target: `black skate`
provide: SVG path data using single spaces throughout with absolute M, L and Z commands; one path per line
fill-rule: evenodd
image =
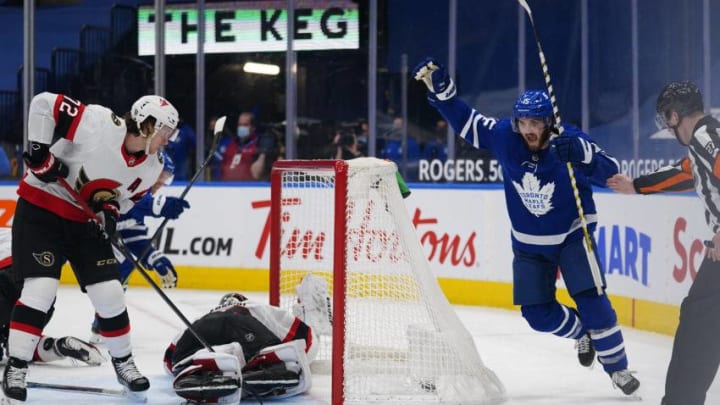
M 4 376 L 2 386 L 3 392 L 6 398 L 17 401 L 25 401 L 27 397 L 26 378 L 28 370 L 28 366 L 27 362 L 14 357 L 10 357 L 4 371 Z
M 612 373 L 611 378 L 614 386 L 622 390 L 625 395 L 631 395 L 637 391 L 641 383 L 634 377 L 630 371 L 626 370 L 621 370 Z
M 118 382 L 125 387 L 132 393 L 141 393 L 148 390 L 150 386 L 149 380 L 139 372 L 131 354 L 127 356 L 122 358 L 112 358 L 112 364 L 116 373 Z
M 89 365 L 94 366 L 101 365 L 105 360 L 98 348 L 91 344 L 71 336 L 67 336 L 55 340 L 53 348 L 57 354 L 84 362 Z
M 591 338 L 589 334 L 586 334 L 576 340 L 576 345 L 578 360 L 581 365 L 585 367 L 591 367 L 594 362 L 596 352 L 593 345 Z

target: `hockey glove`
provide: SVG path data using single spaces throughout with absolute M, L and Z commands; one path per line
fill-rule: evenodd
M 147 262 L 148 266 L 155 270 L 158 274 L 160 278 L 162 287 L 167 289 L 177 287 L 177 273 L 169 259 L 160 251 L 155 251 L 149 255 Z
M 257 146 L 258 150 L 258 153 L 271 154 L 275 150 L 276 146 L 275 136 L 268 134 L 264 135 L 261 135 L 258 140 Z
M 160 195 L 154 198 L 152 209 L 153 216 L 158 217 L 164 217 L 170 219 L 177 219 L 182 214 L 185 209 L 190 208 L 190 204 L 186 200 L 175 197 L 171 197 L 163 195 Z
M 559 161 L 564 162 L 588 164 L 591 163 L 597 148 L 593 143 L 578 136 L 573 136 L 563 135 L 555 138 L 550 141 L 550 151 Z
M 29 170 L 36 177 L 42 181 L 47 183 L 56 181 L 58 177 L 67 177 L 69 171 L 67 166 L 53 155 L 49 150 L 49 146 L 41 143 L 32 142 L 29 151 L 23 152 L 23 159 Z
M 117 222 L 119 217 L 119 204 L 115 201 L 110 200 L 95 203 L 93 209 L 96 213 L 96 218 L 89 220 L 90 232 L 92 236 L 104 240 L 110 240 L 115 234 L 117 226 Z
M 447 70 L 433 58 L 427 57 L 422 61 L 413 69 L 412 74 L 415 80 L 423 82 L 427 87 L 431 97 L 443 101 L 450 99 L 456 95 L 456 87 L 453 81 L 449 76 Z

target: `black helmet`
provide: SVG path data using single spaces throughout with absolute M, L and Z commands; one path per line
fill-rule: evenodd
M 656 110 L 659 119 L 663 121 L 667 119 L 667 113 L 671 110 L 676 111 L 681 118 L 695 112 L 703 112 L 704 109 L 702 96 L 697 86 L 693 83 L 689 81 L 678 81 L 667 84 L 661 91 L 656 103 Z

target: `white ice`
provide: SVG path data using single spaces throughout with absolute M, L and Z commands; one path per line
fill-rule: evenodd
M 486 308 L 455 306 L 457 312 L 474 337 L 481 356 L 487 365 L 494 370 L 506 386 L 509 405 L 563 405 L 567 404 L 604 405 L 627 403 L 659 404 L 663 391 L 665 373 L 671 351 L 672 339 L 667 336 L 627 328 L 623 329 L 631 367 L 641 381 L 640 398 L 627 397 L 614 387 L 597 362 L 592 370 L 582 368 L 576 361 L 573 342 L 530 330 L 518 312 Z M 163 372 L 162 361 L 163 352 L 174 335 L 184 328 L 183 323 L 153 289 L 132 287 L 127 293 L 129 313 L 131 318 L 134 353 L 138 367 L 151 380 L 151 388 L 148 394 L 148 404 L 182 404 L 182 399 L 174 394 L 171 387 L 171 378 Z M 115 389 L 119 388 L 110 364 L 106 363 L 98 367 L 90 367 L 64 362 L 31 365 L 28 380 L 45 383 L 91 386 Z M 74 335 L 84 339 L 88 338 L 93 311 L 89 301 L 75 286 L 62 286 L 58 294 L 55 315 L 44 332 L 51 336 Z M 190 321 L 203 314 L 214 306 L 224 292 L 201 290 L 165 290 L 169 297 Z M 113 404 L 128 403 L 128 399 L 37 389 L 29 389 L 27 404 Z M 330 377 L 315 375 L 313 390 L 307 395 L 290 400 L 270 402 L 288 404 L 329 404 Z M 709 393 L 707 404 L 720 403 L 720 389 L 716 383 Z M 251 299 L 266 301 L 266 294 L 249 294 Z M 242 401 L 251 405 L 255 401 Z

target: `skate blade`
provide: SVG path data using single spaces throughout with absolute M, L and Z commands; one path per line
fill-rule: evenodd
M 127 389 L 124 389 L 123 392 L 124 396 L 126 397 L 130 400 L 137 403 L 146 403 L 147 401 L 147 391 L 131 391 Z

